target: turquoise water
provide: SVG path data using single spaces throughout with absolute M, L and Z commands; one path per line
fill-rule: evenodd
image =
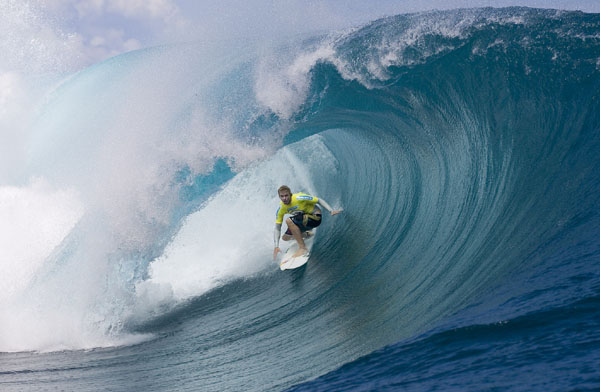
M 84 206 L 54 250 L 1 306 L 12 315 L 0 338 L 0 381 L 3 390 L 376 390 L 582 390 L 599 388 L 598 299 L 600 292 L 598 190 L 600 182 L 600 20 L 597 14 L 516 8 L 447 11 L 389 17 L 351 31 L 294 42 L 268 51 L 251 48 L 207 48 L 192 44 L 150 49 L 120 56 L 75 74 L 54 90 L 36 120 L 25 177 L 36 176 L 74 194 L 66 200 Z M 276 188 L 282 184 L 322 197 L 345 213 L 326 218 L 317 232 L 310 262 L 300 270 L 282 273 L 271 259 L 273 218 L 277 205 Z

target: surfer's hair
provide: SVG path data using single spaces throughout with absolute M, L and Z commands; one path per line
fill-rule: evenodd
M 280 186 L 278 190 L 278 194 L 279 194 L 283 191 L 286 190 L 291 194 L 292 194 L 291 190 L 287 185 L 283 185 L 281 186 Z

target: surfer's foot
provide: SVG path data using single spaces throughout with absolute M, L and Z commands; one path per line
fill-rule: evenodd
M 293 257 L 299 257 L 304 255 L 309 252 L 308 251 L 306 248 L 301 248 L 295 253 L 294 253 Z

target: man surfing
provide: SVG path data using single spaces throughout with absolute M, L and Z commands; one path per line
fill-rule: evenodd
M 302 236 L 309 236 L 313 233 L 309 231 L 321 224 L 322 218 L 321 210 L 317 205 L 317 203 L 322 206 L 330 212 L 332 216 L 338 214 L 343 210 L 333 210 L 325 200 L 303 193 L 292 194 L 290 188 L 283 184 L 278 190 L 278 194 L 281 201 L 280 206 L 277 211 L 275 225 L 274 238 L 275 248 L 273 254 L 274 261 L 280 251 L 279 244 L 283 219 L 286 214 L 291 214 L 292 216 L 287 218 L 286 222 L 288 229 L 281 238 L 285 241 L 289 241 L 293 238 L 298 242 L 299 249 L 292 257 L 298 257 L 303 255 L 308 252 Z

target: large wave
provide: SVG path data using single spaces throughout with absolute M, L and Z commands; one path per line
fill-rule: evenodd
M 149 339 L 190 313 L 200 321 L 185 333 L 206 343 L 206 358 L 217 352 L 227 357 L 220 369 L 226 373 L 230 362 L 248 365 L 247 376 L 231 382 L 231 387 L 283 386 L 311 378 L 376 349 L 431 329 L 492 291 L 505 289 L 514 276 L 547 268 L 576 237 L 596 243 L 590 233 L 597 233 L 598 177 L 599 72 L 597 15 L 512 8 L 449 11 L 390 17 L 351 31 L 303 40 L 280 47 L 206 47 L 190 44 L 149 49 L 119 56 L 71 76 L 52 91 L 32 128 L 27 160 L 18 184 L 0 188 L 3 211 L 15 215 L 16 238 L 5 245 L 3 284 L 13 283 L 2 294 L 0 351 L 72 349 L 112 345 Z M 317 195 L 346 210 L 342 215 L 326 219 L 316 238 L 311 261 L 301 273 L 282 276 L 271 259 L 273 215 L 277 204 L 276 188 L 283 183 Z M 541 306 L 533 300 L 512 311 L 517 313 Z M 32 228 L 32 222 L 53 221 L 52 229 Z M 581 287 L 597 284 L 597 270 L 591 276 Z M 294 359 L 284 365 L 267 356 Z M 565 297 L 557 291 L 546 303 Z

